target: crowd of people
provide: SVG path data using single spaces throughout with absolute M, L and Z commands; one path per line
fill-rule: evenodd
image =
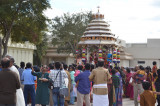
M 80 65 L 73 64 L 68 66 L 67 64 L 59 62 L 51 63 L 47 66 L 48 65 L 43 65 L 40 67 L 36 66 L 32 66 L 32 64 L 28 62 L 28 63 L 21 62 L 19 67 L 16 65 L 14 65 L 14 57 L 7 55 L 2 60 L 0 66 L 0 106 L 27 106 L 27 104 L 31 104 L 33 106 L 36 104 L 43 106 L 49 105 L 52 106 L 63 106 L 74 105 L 76 101 L 78 106 L 91 106 L 91 102 L 95 106 L 123 106 L 122 102 L 122 98 L 129 98 L 134 101 L 135 106 L 138 106 L 139 102 L 141 106 L 155 106 L 156 100 L 157 99 L 158 106 L 160 106 L 160 69 L 158 69 L 155 60 L 153 63 L 153 67 L 147 66 L 148 67 L 138 66 L 134 68 L 114 67 L 110 65 L 104 65 L 104 61 L 100 61 L 95 65 L 88 63 L 83 65 L 79 64 Z

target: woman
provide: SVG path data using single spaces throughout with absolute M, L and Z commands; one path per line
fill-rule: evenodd
M 74 68 L 71 64 L 69 67 L 69 70 L 71 78 L 71 83 L 73 87 L 73 89 L 70 93 L 70 104 L 74 105 L 76 94 L 76 90 L 75 86 L 76 84 L 74 78 L 75 80 L 74 75 L 75 73 Z
M 32 75 L 37 76 L 37 88 L 35 100 L 35 104 L 42 104 L 40 105 L 45 106 L 49 104 L 49 91 L 48 87 L 49 81 L 48 83 L 49 79 L 49 74 L 47 72 L 47 66 L 45 65 L 43 65 L 42 70 L 42 72 L 34 72 L 33 68 L 32 71 Z
M 146 82 L 147 80 L 149 82 L 151 86 L 151 90 L 154 91 L 156 91 L 155 87 L 153 73 L 152 75 L 150 66 L 147 66 L 145 69 L 145 71 L 147 74 Z M 156 98 L 156 95 L 155 96 Z
M 126 77 L 126 95 L 125 93 L 126 97 L 129 97 L 132 101 L 133 99 L 133 86 L 130 82 L 132 75 L 132 73 L 131 73 L 129 68 L 125 69 L 127 70 Z
M 122 106 L 122 92 L 123 88 L 122 77 L 119 71 L 120 71 L 118 67 L 115 67 L 116 73 L 115 75 L 119 77 L 120 81 L 120 85 L 118 91 L 118 99 L 116 101 L 116 105 L 118 106 Z

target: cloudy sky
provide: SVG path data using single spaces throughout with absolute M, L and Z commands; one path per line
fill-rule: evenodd
M 94 13 L 98 12 L 97 11 L 97 6 L 100 6 L 100 12 L 104 14 L 105 16 L 105 20 L 109 22 L 112 33 L 113 33 L 119 38 L 124 40 L 129 43 L 142 43 L 147 42 L 147 38 L 153 38 L 160 39 L 160 0 L 52 0 L 50 1 L 51 3 L 52 9 L 45 10 L 45 14 L 50 18 L 54 18 L 56 16 L 60 16 L 64 13 L 68 12 L 71 13 L 87 11 L 91 11 Z

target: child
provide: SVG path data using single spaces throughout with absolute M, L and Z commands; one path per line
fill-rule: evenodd
M 112 105 L 115 106 L 117 105 L 118 93 L 119 89 L 120 81 L 119 77 L 114 74 L 116 74 L 116 70 L 114 69 L 113 68 L 111 72 L 112 74 L 112 81 L 115 88 L 115 91 L 116 103 Z
M 155 106 L 156 100 L 152 91 L 148 89 L 152 88 L 151 87 L 150 83 L 147 81 L 143 82 L 142 84 L 144 91 L 140 96 L 140 106 Z
M 138 77 L 142 77 L 146 74 L 143 66 L 140 66 L 140 70 L 137 71 L 136 74 Z M 140 81 L 138 80 L 140 79 L 136 79 L 136 82 Z

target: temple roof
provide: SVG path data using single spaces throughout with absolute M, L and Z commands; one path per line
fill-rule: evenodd
M 98 45 L 96 44 L 102 45 L 100 44 L 105 45 L 113 45 L 117 46 L 116 40 L 117 42 L 115 35 L 111 32 L 109 23 L 104 20 L 104 15 L 99 12 L 99 8 L 98 11 L 96 14 L 93 14 L 93 20 L 89 23 L 87 29 L 86 27 L 86 31 L 85 31 L 83 36 L 81 37 L 81 41 L 77 44 L 82 45 L 89 45 L 87 44 L 91 45 L 89 44 L 95 45 L 93 44 Z

